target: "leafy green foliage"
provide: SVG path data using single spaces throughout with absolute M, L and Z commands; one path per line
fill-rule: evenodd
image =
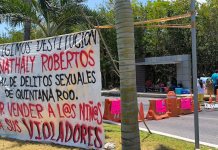
M 218 1 L 216 0 L 208 0 L 207 3 L 203 4 L 198 11 L 197 22 L 197 29 L 198 33 L 197 40 L 198 49 L 197 47 L 198 53 L 198 63 L 199 73 L 202 74 L 208 75 L 210 76 L 213 71 L 218 68 L 218 27 L 217 29 L 218 24 L 218 20 L 216 19 L 218 15 Z
M 154 28 L 146 24 L 135 28 L 135 39 L 136 59 L 141 60 L 146 57 L 155 57 L 167 55 L 174 55 L 191 54 L 191 29 L 160 28 Z M 201 76 L 203 75 L 210 76 L 214 69 L 216 69 L 218 65 L 218 27 L 218 20 L 216 19 L 218 15 L 218 0 L 208 0 L 207 3 L 200 4 L 198 3 L 196 4 L 197 12 L 197 43 L 198 65 L 198 75 Z M 133 0 L 132 3 L 133 13 L 135 22 L 155 19 L 180 15 L 190 12 L 190 0 L 177 0 L 173 1 L 157 0 L 152 1 L 150 0 L 144 5 L 136 0 Z M 148 77 L 155 82 L 158 79 L 162 80 L 166 80 L 166 76 L 162 74 L 169 74 L 169 72 L 173 73 L 171 69 L 176 67 L 168 64 L 168 68 L 165 64 L 164 66 L 149 66 L 149 70 L 156 73 L 149 73 Z M 109 24 L 114 24 L 113 0 L 110 0 L 109 4 L 102 8 L 99 13 L 106 22 L 101 22 L 100 25 Z M 107 39 L 109 47 L 113 47 L 112 49 L 116 51 L 116 46 L 115 35 L 108 33 L 115 31 L 109 29 L 101 32 L 105 32 L 104 37 Z M 159 25 L 170 24 L 174 24 L 187 25 L 191 23 L 191 18 L 186 18 L 165 22 L 155 23 Z M 117 58 L 117 53 L 112 52 L 114 58 Z M 108 70 L 109 68 L 105 69 L 109 72 Z M 106 59 L 103 60 L 107 61 Z
M 0 3 L 0 18 L 1 22 L 6 22 L 13 26 L 15 26 L 18 24 L 23 24 L 25 20 L 29 20 L 36 28 L 42 32 L 44 37 L 57 35 L 72 32 L 74 28 L 71 28 L 72 25 L 77 25 L 81 24 L 85 25 L 84 22 L 85 22 L 84 18 L 81 17 L 81 9 L 84 9 L 86 12 L 89 11 L 88 8 L 81 4 L 84 0 L 79 0 L 81 1 L 75 0 L 51 0 L 47 1 L 43 0 L 31 0 L 29 4 L 24 2 L 24 0 L 1 0 Z
M 4 34 L 0 35 L 0 44 L 7 43 L 17 42 L 22 41 L 23 37 L 23 33 L 21 31 L 17 31 L 13 29 L 9 31 L 8 35 Z

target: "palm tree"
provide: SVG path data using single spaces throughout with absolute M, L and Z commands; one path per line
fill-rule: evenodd
M 30 1 L 24 0 L 1 0 L 0 3 L 0 21 L 2 22 L 6 22 L 13 26 L 15 26 L 18 24 L 22 24 L 25 22 L 29 22 L 36 27 L 41 30 L 44 36 L 45 37 L 52 36 L 60 34 L 72 32 L 73 31 L 69 31 L 72 27 L 72 25 L 77 25 L 81 23 L 81 22 L 85 22 L 85 19 L 82 19 L 81 16 L 80 10 L 83 9 L 86 11 L 89 9 L 81 4 L 86 0 L 28 0 Z
M 134 28 L 132 12 L 130 0 L 115 0 L 115 7 L 116 25 L 117 39 L 117 43 L 119 59 L 120 81 L 121 98 L 122 114 L 121 124 L 122 140 L 122 149 L 135 150 L 140 149 L 140 139 L 139 135 L 138 116 L 138 108 L 136 90 L 136 79 L 135 62 L 134 39 Z
M 24 41 L 29 40 L 30 40 L 31 28 L 31 23 L 29 19 L 27 20 L 25 20 L 24 25 L 24 40 L 23 38 Z M 29 0 L 24 1 L 29 5 L 31 4 L 31 1 Z

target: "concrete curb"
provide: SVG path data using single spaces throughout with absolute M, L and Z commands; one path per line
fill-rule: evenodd
M 180 136 L 178 136 L 170 134 L 157 131 L 153 130 L 151 130 L 151 132 L 157 134 L 165 136 L 170 137 L 181 140 L 193 143 L 195 143 L 195 141 L 191 139 L 182 137 Z M 211 147 L 218 149 L 218 145 L 205 142 L 200 141 L 200 144 L 203 145 Z M 140 130 L 148 132 L 147 129 L 141 128 L 140 126 Z
M 194 140 L 187 138 L 185 138 L 183 137 L 170 134 L 157 131 L 153 130 L 151 130 L 151 132 L 156 134 L 165 136 L 181 140 L 193 143 L 195 142 Z M 206 146 L 212 147 L 218 149 L 218 145 L 205 142 L 200 141 L 200 144 Z M 104 123 L 114 124 L 117 125 L 121 125 L 121 123 L 119 123 L 107 120 L 103 120 Z M 142 131 L 148 132 L 148 130 L 141 127 L 138 128 Z

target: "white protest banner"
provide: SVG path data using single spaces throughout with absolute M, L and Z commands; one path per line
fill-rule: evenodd
M 100 64 L 99 36 L 96 30 L 89 30 L 83 32 L 30 41 L 0 45 L 0 108 L 0 136 L 23 140 L 52 142 L 64 145 L 86 148 L 90 148 L 99 149 L 103 147 L 104 141 L 104 132 L 102 124 L 103 113 L 102 110 L 102 104 L 100 100 L 101 81 Z

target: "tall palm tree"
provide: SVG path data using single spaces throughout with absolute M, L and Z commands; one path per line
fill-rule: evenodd
M 23 38 L 24 41 L 29 40 L 30 40 L 31 28 L 31 22 L 28 18 L 26 21 L 25 19 L 24 26 L 24 40 Z M 31 0 L 25 0 L 25 2 L 29 5 L 31 5 Z
M 134 32 L 134 28 L 132 12 L 130 0 L 115 0 L 115 7 L 116 25 L 117 39 L 117 43 L 119 59 L 120 80 L 121 100 L 122 112 L 121 127 L 122 149 L 127 150 L 136 150 L 140 149 L 140 139 L 139 135 L 138 116 L 138 108 L 136 90 L 136 80 L 135 61 Z
M 84 21 L 86 19 L 82 19 L 81 16 L 80 10 L 83 9 L 88 10 L 88 8 L 80 4 L 86 0 L 29 0 L 29 2 L 26 1 L 28 0 L 0 0 L 0 21 L 10 23 L 10 25 L 14 26 L 18 24 L 22 24 L 25 22 L 29 22 L 36 27 L 41 30 L 45 37 L 52 36 L 69 32 L 70 27 L 73 25 L 77 25 Z

